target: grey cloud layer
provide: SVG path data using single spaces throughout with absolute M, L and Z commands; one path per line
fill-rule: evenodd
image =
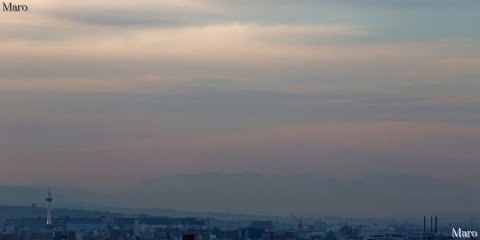
M 187 0 L 143 1 L 144 6 L 134 5 L 139 1 L 89 1 L 73 2 L 65 0 L 58 6 L 34 2 L 30 13 L 21 19 L 9 14 L 0 25 L 0 116 L 0 161 L 8 168 L 0 168 L 0 182 L 23 183 L 61 181 L 95 187 L 97 179 L 85 176 L 104 175 L 102 185 L 111 186 L 130 183 L 167 174 L 204 171 L 234 172 L 239 171 L 258 171 L 266 174 L 308 172 L 342 178 L 358 177 L 374 171 L 400 171 L 416 175 L 425 174 L 446 180 L 477 184 L 480 110 L 480 48 L 478 30 L 478 2 L 466 1 L 390 1 L 202 1 Z M 464 175 L 448 174 L 449 168 L 460 167 L 466 170 Z

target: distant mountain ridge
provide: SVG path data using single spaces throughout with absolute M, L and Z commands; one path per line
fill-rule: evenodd
M 0 218 L 6 217 L 19 218 L 46 218 L 46 208 L 34 206 L 13 206 L 0 206 Z M 125 215 L 121 213 L 115 213 L 104 211 L 93 211 L 74 209 L 70 209 L 56 208 L 51 210 L 54 217 L 60 217 L 64 216 L 73 217 L 83 217 L 87 218 L 96 217 L 121 217 Z
M 283 176 L 278 175 L 266 176 L 254 173 L 227 174 L 211 173 L 164 176 L 122 190 L 107 192 L 95 191 L 66 186 L 54 188 L 54 206 L 69 206 L 85 209 L 117 209 L 121 208 L 159 209 L 175 212 L 169 209 L 192 212 L 233 213 L 263 215 L 287 215 L 291 212 L 310 215 L 323 214 L 358 216 L 380 216 L 414 214 L 425 214 L 439 212 L 471 212 L 480 210 L 477 201 L 480 197 L 480 189 L 474 189 L 461 185 L 447 183 L 433 178 L 419 177 L 397 173 L 373 173 L 363 178 L 352 181 L 343 181 L 318 177 L 306 174 Z M 46 193 L 36 187 L 0 187 L 0 204 L 30 204 L 34 202 L 43 204 Z
M 39 187 L 25 186 L 0 186 L 0 205 L 36 205 L 43 206 L 44 201 L 47 195 L 47 191 Z M 88 203 L 73 199 L 66 196 L 66 195 L 59 194 L 55 196 L 55 203 L 57 207 L 74 208 L 87 208 L 94 205 Z

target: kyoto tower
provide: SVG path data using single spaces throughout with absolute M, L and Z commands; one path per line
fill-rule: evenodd
M 52 226 L 52 222 L 51 205 L 52 200 L 53 202 L 53 197 L 52 199 L 50 189 L 49 187 L 48 198 L 47 196 L 46 200 L 48 203 L 47 216 L 47 220 L 46 225 L 48 226 Z

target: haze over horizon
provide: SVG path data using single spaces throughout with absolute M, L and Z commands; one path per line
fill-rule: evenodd
M 14 14 L 0 11 L 0 185 L 8 185 L 64 183 L 92 189 L 120 188 L 162 176 L 210 172 L 229 173 L 256 172 L 264 175 L 309 173 L 315 176 L 345 180 L 358 179 L 375 172 L 391 172 L 431 177 L 447 182 L 476 186 L 480 185 L 480 35 L 478 29 L 480 2 L 471 0 L 338 1 L 308 0 L 289 1 L 151 0 L 97 1 L 43 0 L 27 1 L 29 12 Z
M 349 178 L 327 177 L 317 175 L 306 172 L 287 174 L 264 174 L 252 171 L 224 173 L 220 172 L 211 171 L 207 172 L 183 173 L 178 173 L 158 176 L 153 178 L 143 179 L 136 182 L 129 183 L 131 184 L 114 187 L 100 187 L 96 186 L 92 187 L 77 185 L 73 183 L 59 182 L 36 183 L 36 182 L 29 183 L 11 184 L 0 183 L 0 186 L 7 187 L 32 187 L 36 189 L 54 190 L 56 188 L 64 189 L 65 188 L 71 189 L 101 191 L 108 191 L 106 192 L 122 190 L 130 188 L 134 188 L 139 185 L 157 181 L 163 179 L 182 177 L 207 176 L 215 175 L 228 177 L 245 175 L 269 178 L 286 177 L 306 177 L 314 179 L 321 179 L 331 181 L 336 181 L 345 183 L 358 181 L 375 176 L 381 176 L 383 175 L 393 177 L 416 178 L 420 178 L 438 181 L 449 184 L 458 184 L 454 182 L 445 181 L 441 179 L 433 177 L 411 175 L 398 172 L 385 172 L 375 171 L 362 176 Z M 465 184 L 460 184 L 463 186 L 468 187 L 473 185 Z
M 308 174 L 282 176 L 278 175 L 266 176 L 255 173 L 223 174 L 214 173 L 175 175 L 154 179 L 120 189 L 112 190 L 92 190 L 63 185 L 43 186 L 0 186 L 0 205 L 29 206 L 33 203 L 37 206 L 45 206 L 45 195 L 51 188 L 54 198 L 54 208 L 81 209 L 167 215 L 174 214 L 191 215 L 202 214 L 243 214 L 269 216 L 288 216 L 290 212 L 309 216 L 331 215 L 357 217 L 409 217 L 430 214 L 466 216 L 479 213 L 478 204 L 480 193 L 475 187 L 453 184 L 429 177 L 418 177 L 397 173 L 374 173 L 362 178 L 349 181 L 316 177 Z

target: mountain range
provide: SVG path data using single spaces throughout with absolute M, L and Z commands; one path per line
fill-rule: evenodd
M 60 208 L 73 208 L 93 210 L 108 210 L 124 212 L 134 212 L 143 211 L 149 214 L 176 215 L 183 213 L 202 213 L 271 215 L 286 216 L 292 212 L 305 215 L 385 216 L 402 216 L 438 213 L 471 212 L 479 212 L 480 189 L 458 184 L 453 184 L 429 177 L 421 177 L 395 173 L 374 173 L 359 179 L 348 181 L 324 178 L 305 174 L 282 176 L 278 175 L 266 176 L 255 173 L 225 174 L 212 173 L 166 176 L 144 182 L 131 187 L 113 191 L 100 191 L 84 189 L 69 185 L 53 186 L 52 191 L 54 199 L 53 206 Z M 0 205 L 30 205 L 34 203 L 44 207 L 47 188 L 40 186 L 0 186 Z

